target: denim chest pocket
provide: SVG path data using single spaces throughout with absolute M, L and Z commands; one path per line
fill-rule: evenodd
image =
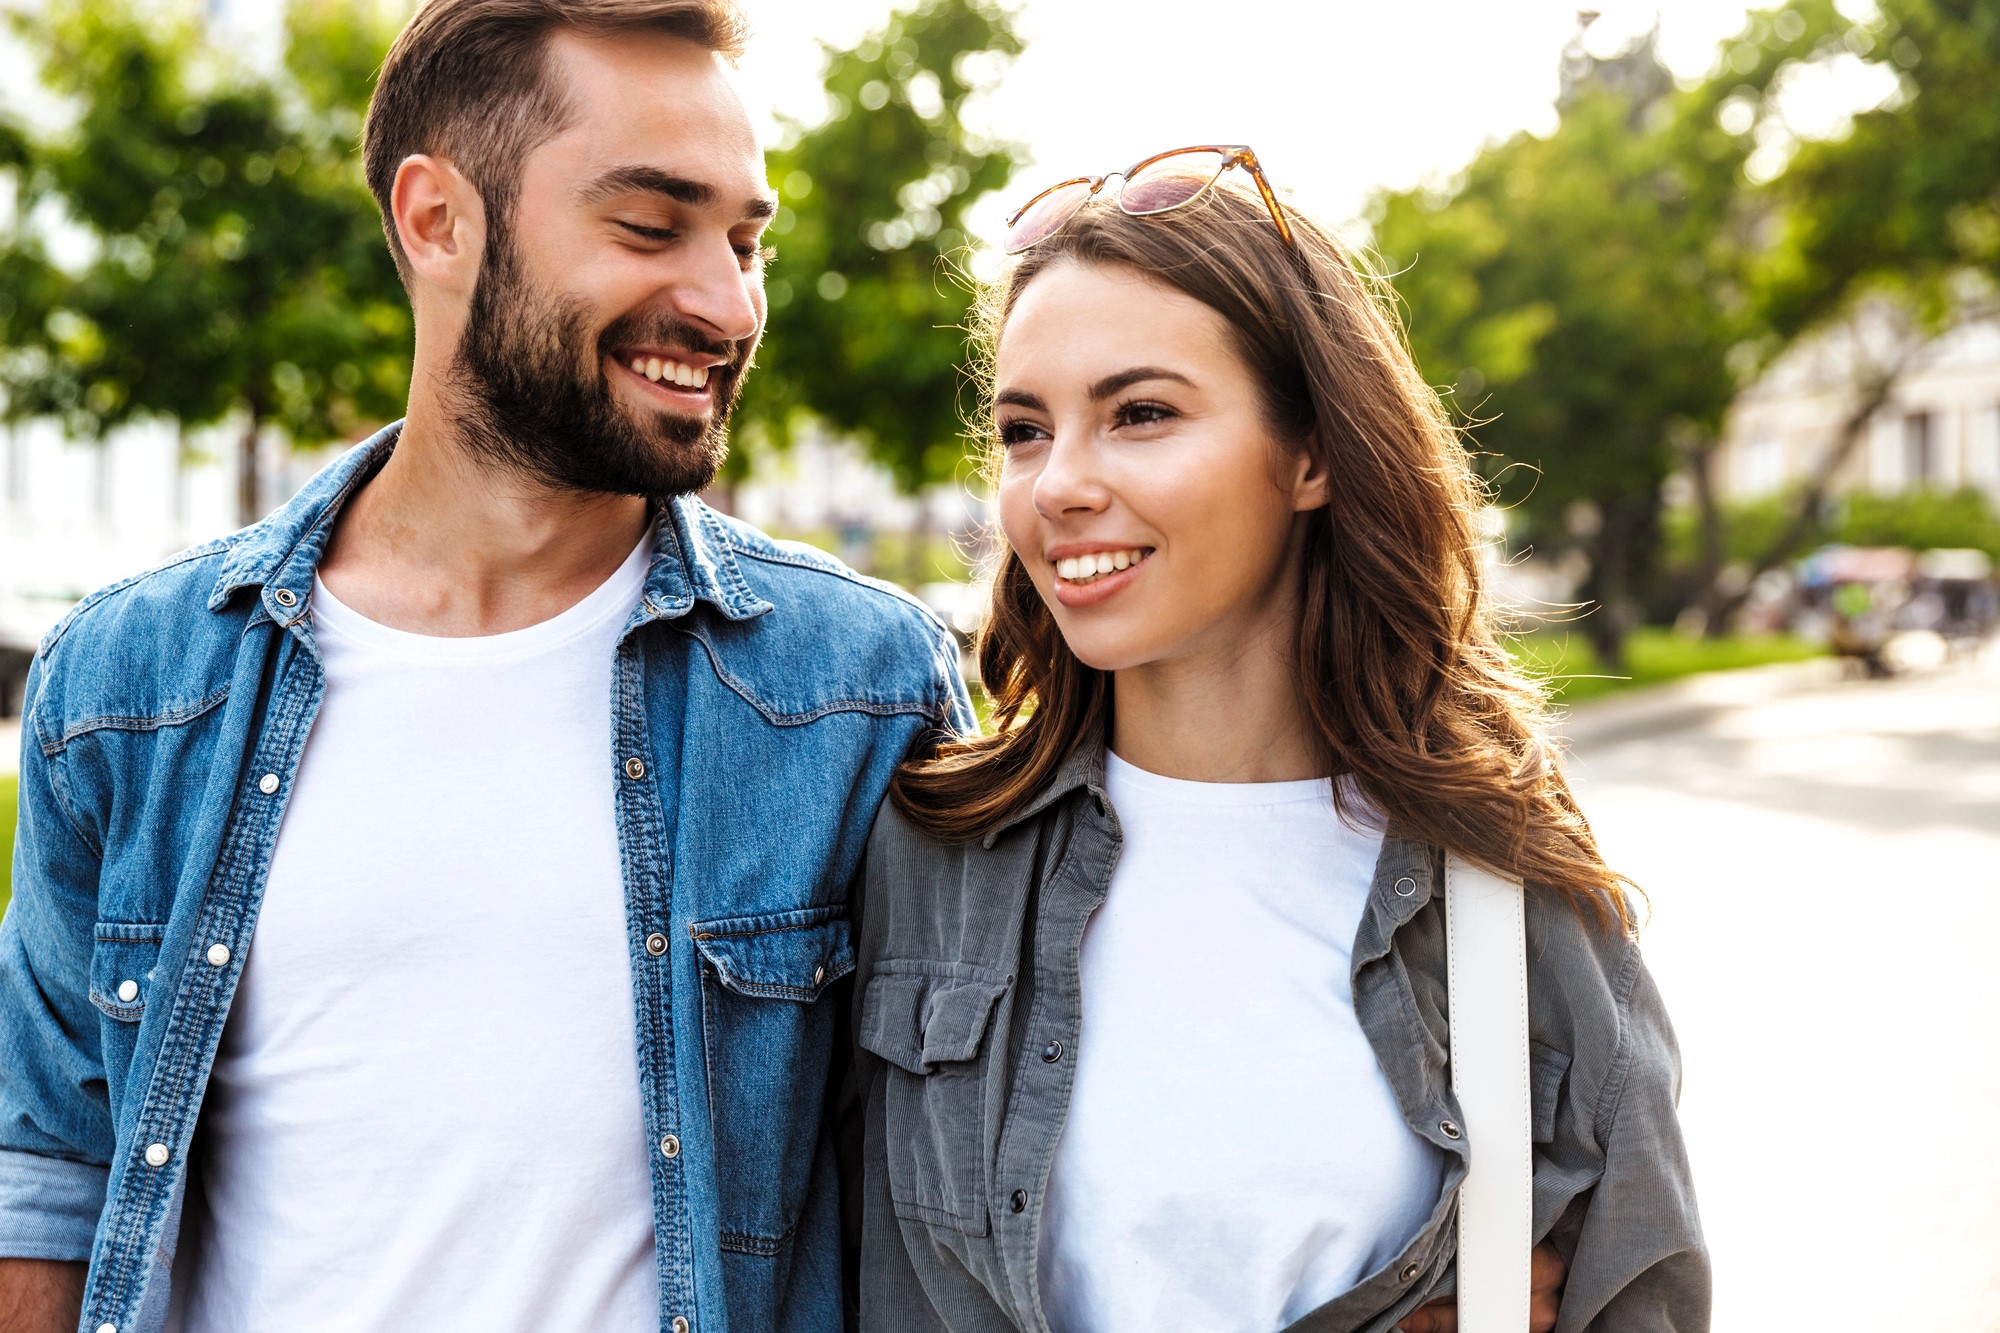
M 853 971 L 854 959 L 846 907 L 823 907 L 696 923 L 691 934 L 699 952 L 708 1097 L 718 1175 L 725 1184 L 718 1206 L 723 1253 L 769 1259 L 784 1252 L 797 1226 L 814 1173 L 836 1016 L 833 1003 L 821 1001 L 828 987 Z
M 979 1237 L 989 1233 L 985 1083 L 991 1058 L 980 1059 L 996 1006 L 1012 979 L 973 965 L 893 961 L 883 961 L 864 993 L 857 1037 L 860 1046 L 887 1061 L 884 1124 L 890 1191 L 897 1215 Z
M 118 1104 L 136 1046 L 138 1028 L 157 983 L 155 975 L 166 928 L 164 924 L 101 922 L 95 925 L 88 998 L 104 1017 L 100 1025 L 102 1058 L 113 1105 Z

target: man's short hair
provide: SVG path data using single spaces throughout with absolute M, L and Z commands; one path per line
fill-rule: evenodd
M 487 208 L 489 231 L 503 232 L 527 154 L 565 128 L 572 110 L 566 95 L 549 74 L 547 38 L 559 28 L 595 38 L 642 30 L 688 39 L 733 61 L 741 55 L 749 29 L 736 0 L 426 0 L 395 40 L 383 64 L 369 107 L 363 139 L 364 174 L 382 215 L 391 251 L 407 280 L 407 263 L 392 216 L 391 193 L 399 164 L 414 153 L 446 157 L 474 184 Z

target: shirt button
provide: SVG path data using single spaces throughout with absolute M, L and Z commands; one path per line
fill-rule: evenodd
M 667 937 L 662 933 L 656 932 L 648 935 L 645 941 L 645 947 L 648 953 L 656 958 L 667 952 L 668 944 Z
M 136 999 L 139 991 L 138 983 L 134 980 L 128 979 L 120 984 L 117 991 L 118 998 L 123 1002 L 129 1003 Z
M 262 793 L 267 795 L 274 794 L 280 786 L 280 778 L 275 773 L 267 773 L 259 781 L 259 788 Z
M 813 983 L 816 987 L 823 981 L 825 974 L 825 969 L 823 965 L 816 967 L 813 977 Z
M 113 1324 L 108 1322 L 100 1325 L 94 1333 L 117 1333 L 117 1327 Z
M 207 960 L 215 967 L 225 966 L 231 958 L 231 951 L 225 944 L 215 943 L 210 946 L 206 953 Z
M 1395 880 L 1394 889 L 1398 896 L 1407 897 L 1413 896 L 1417 890 L 1417 883 L 1413 878 L 1406 876 Z
M 1449 1120 L 1441 1121 L 1440 1128 L 1441 1132 L 1449 1139 L 1456 1140 L 1461 1139 L 1461 1131 L 1455 1122 Z
M 677 1158 L 681 1150 L 681 1146 L 677 1136 L 669 1134 L 662 1138 L 660 1145 L 663 1156 L 668 1159 Z
M 1053 1039 L 1046 1044 L 1041 1053 L 1041 1057 L 1044 1062 L 1052 1064 L 1057 1062 L 1061 1059 L 1064 1052 L 1064 1047 L 1061 1041 Z
M 635 756 L 627 759 L 623 766 L 626 776 L 631 779 L 636 780 L 643 778 L 646 772 L 646 766 L 641 758 Z
M 1413 1262 L 1406 1265 L 1399 1273 L 1398 1278 L 1400 1282 L 1406 1283 L 1414 1279 L 1420 1271 L 1420 1266 Z
M 166 1145 L 159 1143 L 153 1143 L 145 1151 L 144 1158 L 147 1164 L 156 1168 L 165 1165 L 169 1159 L 170 1154 Z
M 1018 1214 L 1025 1211 L 1027 1204 L 1027 1195 L 1025 1191 L 1016 1189 L 1010 1197 L 1009 1204 L 1011 1212 Z
M 295 593 L 287 589 L 278 589 L 274 595 L 276 600 L 282 607 L 291 608 L 296 606 L 298 599 Z
M 670 1326 L 671 1333 L 689 1333 L 691 1326 L 689 1321 L 685 1317 L 677 1316 L 672 1319 Z

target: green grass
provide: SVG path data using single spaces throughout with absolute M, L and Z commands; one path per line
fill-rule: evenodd
M 0 915 L 4 915 L 11 893 L 12 848 L 17 811 L 17 793 L 18 781 L 14 776 L 0 777 Z
M 1572 631 L 1539 631 L 1506 640 L 1516 659 L 1535 674 L 1551 680 L 1553 698 L 1568 705 L 1616 691 L 1668 682 L 1695 674 L 1813 658 L 1826 653 L 1822 645 L 1785 635 L 1741 636 L 1711 641 L 1686 638 L 1668 628 L 1648 627 L 1634 631 L 1627 641 L 1625 666 L 1615 676 L 1601 665 L 1586 635 Z

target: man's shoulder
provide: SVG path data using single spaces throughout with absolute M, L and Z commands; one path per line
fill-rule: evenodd
M 95 591 L 78 603 L 44 636 L 39 647 L 39 685 L 30 707 L 44 744 L 58 744 L 76 732 L 109 722 L 132 725 L 206 710 L 227 685 L 234 647 L 241 634 L 241 617 L 217 614 L 209 608 L 234 536 L 203 542 Z
M 932 639 L 947 637 L 949 631 L 921 601 L 893 583 L 863 575 L 824 550 L 801 542 L 778 539 L 738 519 L 708 509 L 714 531 L 738 559 L 752 563 L 747 575 L 758 594 L 807 620 L 839 621 L 850 628 L 868 627 L 889 630 L 915 630 Z M 858 615 L 861 625 L 851 623 Z

